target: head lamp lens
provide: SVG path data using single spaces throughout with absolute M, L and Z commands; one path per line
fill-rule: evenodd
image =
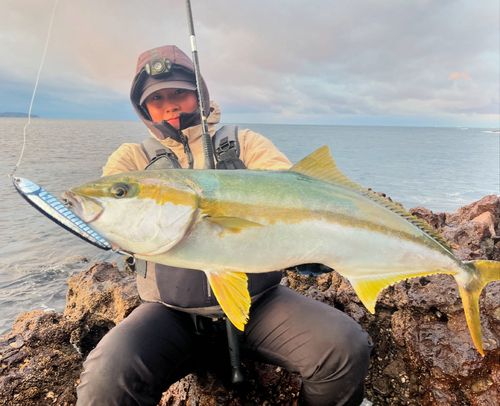
M 159 60 L 153 62 L 153 71 L 158 74 L 159 73 L 163 73 L 165 70 L 165 65 L 163 61 Z
M 170 73 L 172 68 L 172 62 L 167 58 L 158 58 L 153 60 L 152 60 L 146 64 L 145 68 L 148 75 L 153 76 L 164 76 Z

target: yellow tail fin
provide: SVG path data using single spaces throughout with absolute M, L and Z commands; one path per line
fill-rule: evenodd
M 482 338 L 479 308 L 479 297 L 483 288 L 490 282 L 500 280 L 500 262 L 484 260 L 480 260 L 476 261 L 472 261 L 468 264 L 474 266 L 479 277 L 479 280 L 470 282 L 467 286 L 462 286 L 458 283 L 466 318 L 473 341 L 476 347 L 481 354 L 484 355 L 482 344 Z

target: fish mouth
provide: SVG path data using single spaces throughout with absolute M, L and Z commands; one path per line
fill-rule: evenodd
M 96 221 L 101 216 L 104 211 L 103 207 L 98 200 L 85 196 L 81 196 L 74 193 L 68 190 L 61 196 L 62 203 L 71 211 L 87 224 Z

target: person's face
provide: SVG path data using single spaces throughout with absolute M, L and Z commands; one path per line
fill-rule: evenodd
M 196 92 L 192 90 L 180 89 L 162 89 L 153 93 L 146 98 L 145 103 L 153 122 L 159 123 L 165 120 L 176 129 L 180 129 L 179 116 L 182 113 L 190 113 L 198 108 L 198 102 Z

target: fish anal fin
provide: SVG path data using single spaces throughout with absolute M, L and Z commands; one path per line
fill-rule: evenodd
M 204 218 L 210 222 L 216 224 L 220 226 L 224 229 L 233 232 L 241 232 L 244 228 L 259 227 L 266 227 L 259 223 L 253 221 L 238 217 L 224 216 L 208 216 Z
M 249 316 L 251 301 L 250 295 L 248 289 L 248 278 L 246 274 L 242 272 L 206 271 L 208 280 L 216 297 L 224 312 L 236 328 L 243 331 Z
M 371 313 L 375 313 L 375 307 L 378 294 L 387 287 L 393 284 L 409 278 L 425 276 L 440 273 L 445 273 L 450 274 L 450 271 L 440 272 L 435 270 L 431 271 L 417 271 L 413 270 L 411 271 L 405 271 L 383 275 L 370 275 L 355 277 L 350 277 L 348 278 L 354 290 L 364 305 Z

